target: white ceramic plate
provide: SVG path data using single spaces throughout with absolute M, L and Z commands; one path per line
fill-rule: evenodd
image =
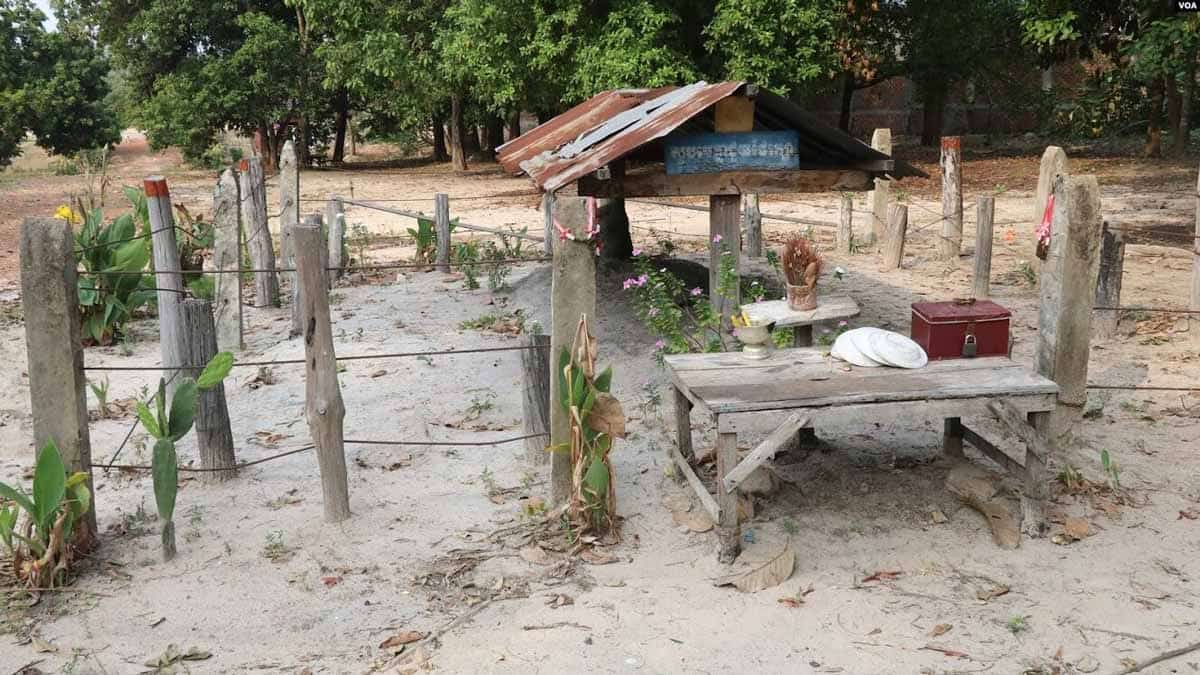
M 858 350 L 850 335 L 854 331 L 849 331 L 839 336 L 835 341 L 830 353 L 836 358 L 861 367 L 878 367 L 882 364 L 868 357 Z
M 851 342 L 857 351 L 868 359 L 884 366 L 893 365 L 876 353 L 871 341 L 872 336 L 877 333 L 887 332 L 881 329 L 873 327 L 861 327 L 846 332 Z
M 870 357 L 891 366 L 910 369 L 923 368 L 928 362 L 927 354 L 919 345 L 909 338 L 895 332 L 880 330 L 870 334 Z

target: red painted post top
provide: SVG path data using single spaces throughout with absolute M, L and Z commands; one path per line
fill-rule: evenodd
M 144 181 L 144 190 L 147 197 L 169 197 L 169 193 L 166 179 L 161 176 L 149 176 Z
M 943 151 L 948 150 L 961 150 L 961 137 L 952 136 L 950 137 L 941 137 L 941 147 Z
M 247 172 L 249 169 L 249 159 L 241 159 L 238 164 L 238 170 L 242 172 Z

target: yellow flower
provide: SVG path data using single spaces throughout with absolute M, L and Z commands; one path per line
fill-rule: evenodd
M 79 215 L 68 206 L 66 205 L 61 205 L 56 210 L 54 217 L 58 219 L 66 221 L 73 225 L 79 223 L 80 219 Z

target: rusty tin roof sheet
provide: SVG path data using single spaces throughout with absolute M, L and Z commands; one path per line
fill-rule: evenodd
M 498 160 L 507 171 L 515 174 L 523 171 L 544 191 L 554 191 L 668 134 L 699 115 L 720 100 L 735 94 L 748 83 L 740 81 L 713 83 L 699 82 L 681 87 L 616 90 L 601 93 L 498 148 Z M 890 158 L 849 135 L 824 123 L 789 100 L 760 89 L 756 97 L 755 129 L 795 129 L 800 130 L 802 161 L 806 167 L 847 167 L 858 161 Z M 895 170 L 886 173 L 896 178 L 924 173 L 906 164 L 896 161 Z

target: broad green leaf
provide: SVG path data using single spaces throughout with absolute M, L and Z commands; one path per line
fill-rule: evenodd
M 590 464 L 584 477 L 583 482 L 586 490 L 590 492 L 595 498 L 597 502 L 602 502 L 607 495 L 610 477 L 608 468 L 605 462 L 600 458 L 595 458 Z
M 0 542 L 2 542 L 7 550 L 11 553 L 13 535 L 19 512 L 16 507 L 0 507 Z
M 166 410 L 166 383 L 165 379 L 160 377 L 158 392 L 155 399 L 158 427 L 162 433 L 161 436 L 167 436 L 169 428 Z
M 158 515 L 165 523 L 172 520 L 176 501 L 178 473 L 176 449 L 173 441 L 167 438 L 157 440 L 153 450 L 152 467 L 153 487 Z
M 0 481 L 0 497 L 13 501 L 22 509 L 33 516 L 36 512 L 34 504 L 30 497 L 16 489 Z
M 595 403 L 599 390 L 594 386 L 588 388 L 587 395 L 580 408 L 580 418 L 586 421 Z
M 200 389 L 208 389 L 220 384 L 230 371 L 234 363 L 234 358 L 231 352 L 218 352 L 207 364 L 196 381 L 196 386 Z
M 114 271 L 133 272 L 142 270 L 149 260 L 148 250 L 142 240 L 134 240 L 120 245 L 115 250 L 112 261 L 112 266 L 104 271 Z
M 602 371 L 596 378 L 594 382 L 595 388 L 601 392 L 609 392 L 613 373 L 611 366 L 609 366 Z
M 168 435 L 172 441 L 177 441 L 189 432 L 192 426 L 197 406 L 198 390 L 195 380 L 187 378 L 177 388 L 171 403 L 170 416 L 168 422 Z
M 74 487 L 72 491 L 72 499 L 70 503 L 70 507 L 74 518 L 78 519 L 89 511 L 91 503 L 91 493 L 86 484 L 81 484 Z
M 136 408 L 138 418 L 147 432 L 154 438 L 160 438 L 164 435 L 149 407 L 145 403 L 138 401 Z
M 106 228 L 105 237 L 105 243 L 111 244 L 118 241 L 128 239 L 134 236 L 135 231 L 132 213 L 127 213 L 117 218 Z M 140 245 L 143 242 L 138 241 L 129 243 L 136 243 Z
M 557 371 L 558 391 L 560 407 L 564 409 L 570 409 L 570 404 L 569 391 L 566 373 L 566 369 L 570 364 L 570 356 L 569 349 L 564 347 L 561 351 Z
M 560 443 L 562 444 L 551 445 L 547 446 L 546 451 L 549 452 L 570 452 L 570 443 Z
M 53 441 L 48 441 L 39 454 L 34 471 L 33 496 L 35 522 L 42 533 L 49 532 L 54 517 L 65 495 L 66 485 L 66 469 L 59 452 Z
M 573 373 L 573 379 L 571 393 L 571 405 L 578 405 L 582 404 L 584 399 L 584 389 L 586 381 L 586 377 L 582 371 L 577 371 Z

